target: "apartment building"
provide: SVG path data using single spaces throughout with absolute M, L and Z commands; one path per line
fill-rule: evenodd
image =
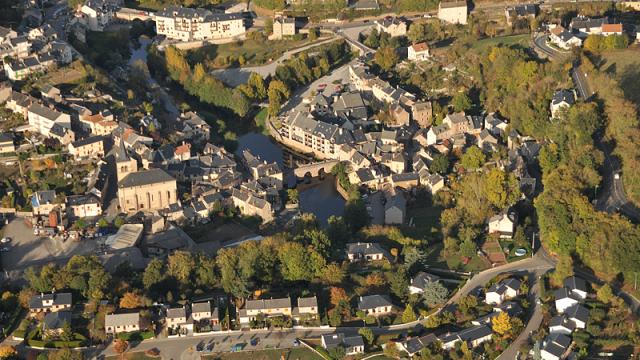
M 207 40 L 229 38 L 244 34 L 246 30 L 243 17 L 241 13 L 215 13 L 202 8 L 188 8 L 177 6 L 169 6 L 157 12 L 155 17 L 157 33 L 171 39 L 183 41 L 190 41 Z
M 84 139 L 73 142 L 68 145 L 68 150 L 70 155 L 72 155 L 75 159 L 100 158 L 104 156 L 104 138 L 101 136 L 93 136 Z
M 56 124 L 66 129 L 71 129 L 71 119 L 70 115 L 63 113 L 40 104 L 35 103 L 29 106 L 27 115 L 29 124 L 39 133 L 46 137 L 50 136 L 52 129 Z
M 438 12 L 438 18 L 443 21 L 454 24 L 467 24 L 467 15 L 468 11 L 467 4 L 465 0 L 462 1 L 458 1 L 440 2 Z
M 296 25 L 295 18 L 283 16 L 275 16 L 273 23 L 273 32 L 270 38 L 273 39 L 282 39 L 287 36 L 292 36 L 296 34 Z
M 83 23 L 92 31 L 103 31 L 106 26 L 109 25 L 114 18 L 116 12 L 120 7 L 118 2 L 106 0 L 88 0 L 81 8 L 79 12 Z

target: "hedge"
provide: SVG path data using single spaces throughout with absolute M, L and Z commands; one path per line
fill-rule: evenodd
M 121 333 L 116 336 L 119 340 L 120 339 L 128 341 L 140 341 L 153 338 L 156 334 L 152 331 L 137 331 L 135 332 Z

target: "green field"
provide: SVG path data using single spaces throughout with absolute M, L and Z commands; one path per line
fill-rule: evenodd
M 261 360 L 280 360 L 283 355 L 285 360 L 323 360 L 323 358 L 314 353 L 310 350 L 305 348 L 298 348 L 294 349 L 269 350 L 257 351 L 246 351 L 235 353 L 223 353 L 207 356 L 203 356 L 203 360 L 240 360 L 244 359 Z
M 480 40 L 473 43 L 472 47 L 477 50 L 482 52 L 493 46 L 504 46 L 519 45 L 525 47 L 529 47 L 530 43 L 530 34 L 523 34 L 521 35 L 504 36 L 500 37 L 490 38 Z
M 152 357 L 148 356 L 143 352 L 128 352 L 127 354 L 126 352 L 122 358 L 120 355 L 114 356 L 108 356 L 104 359 L 107 360 L 120 360 L 124 358 L 126 360 L 157 360 L 160 358 L 158 357 Z
M 636 104 L 640 108 L 640 48 L 636 47 L 626 49 L 606 51 L 602 53 L 600 61 L 596 61 L 600 69 L 612 75 L 618 80 L 626 98 Z

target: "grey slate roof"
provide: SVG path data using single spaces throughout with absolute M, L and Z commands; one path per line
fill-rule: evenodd
M 56 312 L 50 312 L 45 315 L 43 322 L 46 329 L 61 329 L 65 322 L 71 324 L 72 314 L 70 311 L 60 311 Z
M 373 309 L 378 307 L 389 306 L 393 305 L 389 297 L 385 295 L 379 295 L 374 295 L 360 296 L 358 303 L 358 309 L 360 310 Z
M 351 243 L 347 244 L 347 253 L 352 254 L 361 254 L 365 255 L 385 253 L 387 252 L 377 243 L 363 243 L 357 242 L 359 243 Z
M 62 113 L 39 104 L 35 103 L 36 104 L 32 104 L 29 108 L 28 111 L 36 114 L 39 116 L 46 118 L 50 120 L 55 120 L 62 115 Z
M 140 315 L 138 311 L 133 313 L 108 314 L 105 317 L 105 327 L 109 327 L 126 326 L 130 325 L 139 324 L 140 320 Z
M 72 293 L 47 293 L 45 294 L 41 294 L 35 295 L 30 299 L 29 304 L 29 309 L 35 309 L 48 308 L 43 305 L 43 300 L 49 300 L 53 299 L 53 305 L 72 305 Z
M 150 170 L 134 172 L 129 174 L 118 183 L 118 188 L 139 186 L 172 181 L 176 180 L 162 169 L 150 169 Z
M 318 305 L 316 296 L 312 296 L 314 297 L 301 297 L 297 299 L 298 303 L 298 307 L 317 307 Z
M 289 296 L 285 298 L 270 299 L 252 300 L 247 300 L 245 307 L 246 310 L 261 310 L 266 309 L 287 308 L 291 308 L 291 300 Z
M 186 318 L 187 316 L 186 308 L 184 307 L 179 307 L 177 308 L 171 308 L 167 309 L 167 313 L 166 317 L 172 319 L 182 318 Z
M 581 278 L 575 276 L 571 276 L 564 280 L 563 285 L 565 287 L 570 290 L 577 290 L 585 292 L 587 292 L 587 288 L 585 280 Z
M 487 336 L 492 334 L 492 329 L 485 325 L 480 325 L 474 327 L 468 328 L 463 330 L 458 333 L 459 338 L 463 341 L 473 341 Z
M 565 315 L 570 319 L 575 319 L 586 323 L 588 321 L 589 315 L 589 311 L 584 307 L 580 305 L 575 305 L 564 311 Z
M 552 104 L 559 104 L 563 102 L 565 102 L 571 105 L 575 104 L 575 95 L 573 91 L 564 89 L 562 89 L 554 93 L 552 100 Z M 563 41 L 567 41 L 564 38 Z
M 76 141 L 72 142 L 73 147 L 77 148 L 83 146 L 94 143 L 104 141 L 104 137 L 102 136 L 92 136 Z
M 194 313 L 211 312 L 212 308 L 211 301 L 208 301 L 204 302 L 192 303 L 192 313 Z
M 411 281 L 411 286 L 418 287 L 416 288 L 424 289 L 427 285 L 428 283 L 439 280 L 440 278 L 439 276 L 431 274 L 424 272 L 419 272 Z

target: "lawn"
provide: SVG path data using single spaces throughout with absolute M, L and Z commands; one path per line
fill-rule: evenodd
M 124 354 L 124 359 L 127 360 L 156 360 L 159 358 L 157 357 L 152 357 L 147 355 L 143 352 L 129 352 Z M 108 356 L 104 359 L 106 360 L 121 360 L 120 354 L 115 356 Z
M 310 42 L 306 39 L 298 40 L 270 40 L 264 41 L 252 39 L 223 44 L 218 44 L 208 45 L 189 52 L 189 58 L 192 63 L 201 62 L 205 64 L 208 69 L 225 68 L 234 63 L 228 59 L 238 59 L 242 56 L 245 62 L 241 66 L 253 66 L 265 64 L 278 58 L 283 55 L 285 51 L 306 45 Z
M 408 209 L 407 217 L 411 223 L 413 220 L 413 226 L 411 227 L 407 226 L 403 228 L 403 233 L 408 236 L 418 239 L 428 238 L 427 239 L 439 238 L 440 234 L 440 215 L 442 211 L 442 208 L 437 206 L 421 206 L 417 207 L 413 206 Z
M 286 360 L 323 360 L 323 358 L 314 353 L 310 350 L 306 348 L 297 348 L 293 349 L 270 350 L 254 351 L 246 351 L 235 353 L 223 353 L 207 356 L 203 356 L 203 360 L 239 360 L 243 359 L 262 360 L 280 360 L 282 357 Z
M 233 222 L 221 224 L 222 219 L 217 219 L 209 223 L 186 228 L 184 230 L 195 242 L 200 243 L 216 240 L 220 242 L 221 244 L 227 241 L 237 239 L 254 233 L 251 230 L 244 226 Z
M 624 92 L 626 98 L 636 104 L 640 108 L 640 48 L 636 47 L 619 50 L 611 50 L 603 52 L 599 63 L 600 69 L 612 75 L 618 80 L 621 87 Z
M 477 41 L 473 44 L 473 48 L 481 52 L 486 50 L 491 47 L 496 46 L 505 46 L 520 45 L 524 47 L 529 47 L 530 41 L 530 35 L 526 34 L 516 35 L 506 36 L 491 38 L 484 39 Z
M 254 124 L 259 131 L 263 134 L 269 136 L 269 132 L 267 127 L 266 125 L 266 121 L 268 114 L 268 108 L 263 108 L 255 115 L 254 120 Z
M 429 251 L 426 255 L 426 262 L 429 266 L 454 270 L 473 272 L 481 271 L 487 268 L 486 264 L 477 256 L 472 257 L 468 263 L 464 264 L 461 256 L 450 256 L 445 258 L 441 256 L 443 245 L 442 241 L 429 246 Z

